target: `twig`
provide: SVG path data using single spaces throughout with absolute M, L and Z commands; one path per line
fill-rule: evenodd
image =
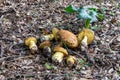
M 0 56 L 2 57 L 4 53 L 4 49 L 2 45 L 1 44 L 1 49 Z
M 6 9 L 0 12 L 1 16 L 2 15 L 9 13 L 15 13 L 15 12 L 13 8 L 9 8 L 7 9 Z
M 73 0 L 68 3 L 71 4 L 75 2 L 77 0 Z
M 11 59 L 15 57 L 13 56 L 6 56 L 8 57 L 4 57 L 0 58 L 0 63 L 9 59 Z
M 116 53 L 120 52 L 120 51 L 116 51 L 111 49 L 110 45 L 116 37 L 120 36 L 118 35 L 116 35 L 116 36 L 112 38 L 109 42 L 108 44 L 107 42 L 107 45 L 111 53 Z
M 9 62 L 21 59 L 26 58 L 30 58 L 30 55 L 24 56 L 19 56 L 13 55 L 15 56 L 9 56 L 0 58 L 0 63 L 4 61 L 5 61 Z M 32 57 L 33 59 L 33 56 Z M 9 61 L 7 61 L 7 60 L 8 60 Z
M 115 36 L 110 40 L 108 44 L 112 43 L 115 38 L 119 36 L 120 35 L 117 35 Z
M 15 50 L 16 51 L 26 50 L 26 48 L 22 49 L 24 48 L 14 49 L 13 48 L 13 47 L 18 46 L 24 45 L 24 43 L 19 43 L 15 44 L 12 44 L 9 48 L 9 50 L 10 52 L 15 54 Z
M 87 48 L 84 52 L 86 57 L 88 61 L 94 65 L 97 69 L 101 69 L 100 68 L 96 63 L 94 58 L 90 56 L 89 52 L 88 54 L 88 50 Z
M 78 56 L 83 59 L 84 59 L 80 54 L 67 48 L 67 49 L 69 53 L 70 54 L 74 54 Z
M 0 38 L 0 40 L 8 41 L 13 42 L 13 40 L 5 38 Z

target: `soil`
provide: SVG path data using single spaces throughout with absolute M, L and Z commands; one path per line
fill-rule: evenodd
M 114 0 L 1 0 L 0 3 L 0 80 L 119 80 L 120 78 L 120 6 L 120 1 Z M 98 20 L 98 22 L 93 24 L 98 28 L 94 29 L 95 35 L 95 39 L 93 43 L 88 46 L 88 56 L 87 56 L 81 51 L 80 46 L 74 49 L 73 49 L 66 47 L 64 47 L 68 50 L 69 54 L 76 56 L 77 60 L 77 62 L 74 66 L 70 67 L 66 64 L 65 60 L 64 59 L 62 63 L 58 64 L 51 61 L 51 56 L 54 52 L 47 54 L 49 53 L 45 52 L 41 49 L 39 49 L 36 53 L 32 54 L 28 47 L 24 45 L 24 41 L 27 37 L 32 36 L 36 37 L 38 40 L 37 46 L 38 45 L 39 47 L 41 35 L 51 33 L 52 29 L 52 28 L 56 27 L 59 29 L 63 29 L 68 30 L 72 32 L 77 35 L 82 29 L 84 26 L 84 21 L 76 18 L 76 14 L 69 14 L 64 11 L 64 8 L 68 6 L 70 4 L 71 4 L 77 7 L 83 6 L 92 5 L 96 6 L 100 11 L 100 12 L 104 14 L 104 20 Z M 53 40 L 52 42 L 51 40 L 52 45 L 51 49 L 52 48 L 60 42 L 58 40 L 57 42 Z M 51 54 L 50 56 L 45 56 L 48 55 Z

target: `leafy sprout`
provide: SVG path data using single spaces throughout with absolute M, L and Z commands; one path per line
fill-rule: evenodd
M 97 9 L 92 7 L 84 7 L 76 8 L 75 6 L 71 5 L 69 5 L 69 6 L 65 8 L 65 11 L 68 13 L 72 13 L 76 12 L 78 14 L 77 18 L 80 19 L 86 20 L 85 21 L 85 27 L 87 28 L 91 28 L 90 25 L 92 22 L 97 22 L 99 17 L 100 20 L 103 20 L 104 17 L 103 14 L 99 13 Z
M 69 13 L 77 12 L 78 10 L 75 6 L 71 5 L 69 5 L 66 9 L 65 7 L 65 11 Z
M 78 58 L 78 64 L 79 64 L 78 68 L 81 69 L 86 63 L 86 61 L 82 59 Z
M 118 69 L 118 75 L 120 75 L 120 66 Z
M 57 69 L 57 67 L 53 65 L 52 65 L 49 63 L 45 63 L 45 68 L 48 69 Z

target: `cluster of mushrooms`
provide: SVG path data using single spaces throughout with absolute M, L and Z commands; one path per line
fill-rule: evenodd
M 39 46 L 37 46 L 37 39 L 34 37 L 29 37 L 25 39 L 25 45 L 28 46 L 32 53 L 35 53 L 38 49 L 38 48 L 40 49 L 47 50 L 51 52 L 52 52 L 52 56 L 51 57 L 52 61 L 59 63 L 61 63 L 65 57 L 65 59 L 67 64 L 71 66 L 75 65 L 77 60 L 75 56 L 69 54 L 67 50 L 63 47 L 63 43 L 64 44 L 68 47 L 71 48 L 75 48 L 79 46 L 80 46 L 82 51 L 84 51 L 88 46 L 88 45 L 92 43 L 94 39 L 94 31 L 93 31 L 90 29 L 85 29 L 85 28 L 81 31 L 80 31 L 78 35 L 76 35 L 71 32 L 67 30 L 63 30 L 63 29 L 60 30 L 56 28 L 54 28 L 53 27 L 52 32 L 51 34 L 43 35 L 41 37 L 41 42 Z M 54 39 L 56 41 L 58 41 L 59 39 L 60 43 L 61 44 L 59 44 L 52 49 L 51 48 L 51 40 L 53 40 Z

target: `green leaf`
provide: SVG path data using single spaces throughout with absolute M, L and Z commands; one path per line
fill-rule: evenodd
M 52 65 L 49 63 L 45 63 L 46 70 L 47 69 L 57 69 L 57 67 L 53 65 Z
M 78 18 L 87 20 L 88 19 L 92 20 L 89 22 L 96 22 L 97 20 L 97 9 L 95 8 L 81 8 L 77 11 L 79 12 L 78 17 Z
M 88 10 L 92 10 L 96 12 L 97 12 L 97 9 L 95 8 L 88 8 Z
M 91 22 L 96 22 L 97 20 L 97 12 L 93 10 L 90 10 L 89 13 L 90 17 L 91 16 L 90 20 L 91 18 Z
M 91 28 L 91 26 L 90 26 L 92 22 L 97 22 L 99 17 L 100 20 L 103 20 L 104 17 L 103 14 L 99 13 L 97 9 L 98 8 L 90 7 L 85 7 L 83 6 L 78 9 L 72 5 L 69 5 L 66 9 L 65 7 L 65 11 L 69 13 L 77 12 L 78 14 L 78 16 L 76 16 L 80 19 L 86 20 L 85 21 L 85 27 L 87 28 Z M 93 28 L 95 29 L 94 26 Z M 97 29 L 97 28 L 96 27 L 96 29 Z
M 90 25 L 91 19 L 87 19 L 85 22 L 85 28 L 90 28 Z
M 84 66 L 86 62 L 82 59 L 79 58 L 78 61 L 78 69 L 80 69 Z
M 98 18 L 101 20 L 103 20 L 104 16 L 103 14 L 99 13 L 98 14 Z
M 78 18 L 81 19 L 91 19 L 91 16 L 88 14 L 87 9 L 88 8 L 82 8 L 82 6 L 79 10 L 78 14 Z
M 78 59 L 78 62 L 80 65 L 84 65 L 85 63 L 86 62 L 82 59 Z
M 74 6 L 72 5 L 70 5 L 64 9 L 66 12 L 70 13 L 77 12 L 78 9 Z
M 48 69 L 52 69 L 51 65 L 49 63 L 45 63 L 45 67 Z
M 120 68 L 119 66 L 117 73 L 118 71 L 118 75 L 120 75 Z
M 94 65 L 91 63 L 87 63 L 88 66 L 91 67 Z
M 101 30 L 99 29 L 101 28 L 100 25 L 96 26 L 92 26 L 91 29 L 95 31 Z

